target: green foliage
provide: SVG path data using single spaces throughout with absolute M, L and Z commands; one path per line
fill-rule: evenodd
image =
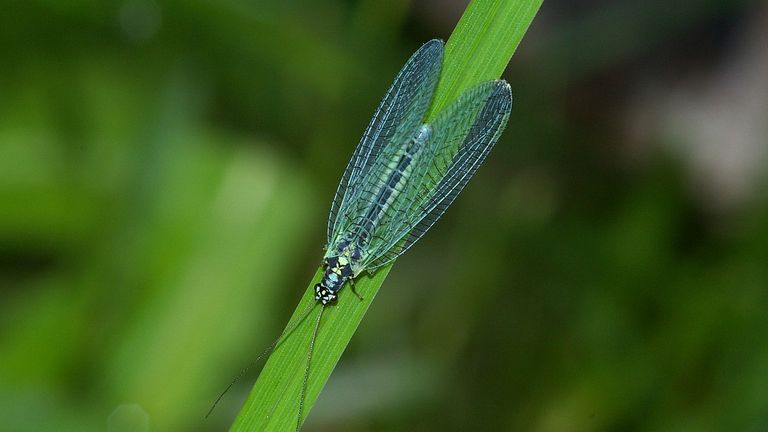
M 214 397 L 241 367 L 268 345 L 284 326 L 320 257 L 329 203 L 343 167 L 378 101 L 406 57 L 428 38 L 448 35 L 461 14 L 439 2 L 360 0 L 169 1 L 132 0 L 116 2 L 9 1 L 0 16 L 0 368 L 0 430 L 17 432 L 220 431 L 230 427 L 256 376 L 247 376 L 225 397 L 211 418 L 202 420 Z M 669 1 L 557 2 L 547 1 L 504 77 L 514 86 L 515 106 L 506 133 L 462 195 L 436 226 L 396 266 L 359 327 L 354 327 L 386 272 L 358 282 L 365 304 L 345 290 L 337 316 L 325 316 L 320 343 L 345 345 L 352 328 L 356 334 L 316 403 L 305 429 L 378 432 L 408 430 L 632 431 L 765 431 L 768 411 L 768 289 L 768 198 L 764 184 L 741 176 L 729 152 L 740 142 L 766 143 L 759 111 L 739 116 L 738 128 L 724 123 L 720 131 L 739 138 L 717 146 L 682 140 L 695 124 L 688 115 L 664 116 L 663 133 L 642 108 L 661 114 L 667 95 L 676 107 L 703 104 L 710 124 L 749 109 L 762 109 L 759 84 L 744 92 L 744 84 L 762 77 L 762 58 L 757 2 Z M 730 179 L 755 191 L 724 213 L 711 204 L 727 198 L 725 189 L 704 189 L 680 155 L 703 149 L 707 165 L 720 150 Z M 469 51 L 448 55 L 457 73 L 478 73 L 479 59 L 460 61 L 503 37 L 496 34 Z M 455 80 L 439 98 L 445 103 L 472 80 L 498 77 L 505 53 L 487 76 Z M 293 379 L 300 380 L 307 333 L 295 340 L 302 360 L 290 366 Z M 505 2 L 476 2 L 469 9 L 489 8 L 511 14 Z M 314 375 L 309 397 L 314 398 L 323 379 Z M 449 51 L 466 46 L 456 43 L 459 27 L 449 41 Z

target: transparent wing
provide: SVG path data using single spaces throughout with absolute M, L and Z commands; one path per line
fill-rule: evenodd
M 443 53 L 443 41 L 434 39 L 426 43 L 415 52 L 400 71 L 378 107 L 361 140 L 355 150 L 338 186 L 330 211 L 328 225 L 328 246 L 332 246 L 335 239 L 346 230 L 354 217 L 351 207 L 355 201 L 354 195 L 359 195 L 366 174 L 370 172 L 382 155 L 383 150 L 399 146 L 398 142 L 415 131 L 420 124 L 430 103 L 441 70 Z
M 483 83 L 467 90 L 448 108 L 439 115 L 432 125 L 433 133 L 430 143 L 430 151 L 424 153 L 430 160 L 424 162 L 428 167 L 422 177 L 412 176 L 404 202 L 409 205 L 398 209 L 389 224 L 381 224 L 375 234 L 379 239 L 390 239 L 370 249 L 369 259 L 362 265 L 369 270 L 387 264 L 400 255 L 418 240 L 443 214 L 476 171 L 498 139 L 506 125 L 512 107 L 512 97 L 509 85 L 503 79 Z
M 415 188 L 411 185 L 417 184 L 426 177 L 431 165 L 436 147 L 429 141 L 432 128 L 428 125 L 419 126 L 416 131 L 412 131 L 407 138 L 393 140 L 401 144 L 386 147 L 369 172 L 365 174 L 362 184 L 357 192 L 352 197 L 349 214 L 353 216 L 348 227 L 343 233 L 345 240 L 353 240 L 360 250 L 360 258 L 353 263 L 353 270 L 357 272 L 364 268 L 372 253 L 381 249 L 382 245 L 390 243 L 392 239 L 386 236 L 388 232 L 398 232 L 388 228 L 401 226 L 404 220 L 402 216 L 412 206 Z

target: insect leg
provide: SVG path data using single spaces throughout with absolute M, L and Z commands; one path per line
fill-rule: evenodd
M 363 301 L 364 300 L 362 296 L 357 292 L 355 284 L 353 279 L 349 279 L 348 281 L 350 285 L 351 290 L 357 298 L 361 301 Z

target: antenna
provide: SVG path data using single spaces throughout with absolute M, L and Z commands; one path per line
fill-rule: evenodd
M 217 397 L 208 411 L 204 418 L 207 419 L 212 413 L 222 398 L 231 388 L 238 381 L 254 366 L 263 358 L 271 354 L 278 345 L 300 325 L 313 309 L 317 302 L 311 302 L 293 323 L 289 323 L 280 335 L 260 354 L 249 364 L 239 372 L 229 384 Z M 312 345 L 314 344 L 314 340 L 317 330 L 316 326 L 312 341 Z
M 297 422 L 296 432 L 300 430 L 302 424 L 303 408 L 307 388 L 312 357 L 315 343 L 320 323 L 325 307 L 323 304 L 319 313 L 315 323 L 307 355 L 306 363 L 302 385 L 300 393 Z

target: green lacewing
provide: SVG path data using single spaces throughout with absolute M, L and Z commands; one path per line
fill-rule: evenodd
M 486 81 L 466 90 L 431 122 L 424 122 L 442 69 L 444 46 L 441 40 L 433 39 L 421 46 L 410 58 L 398 74 L 374 113 L 343 174 L 332 202 L 328 223 L 326 251 L 323 261 L 323 277 L 314 287 L 316 301 L 270 345 L 262 356 L 267 354 L 300 324 L 318 303 L 322 308 L 316 319 L 307 357 L 299 403 L 297 429 L 302 425 L 303 406 L 314 344 L 324 308 L 335 303 L 342 288 L 363 272 L 370 272 L 395 260 L 427 232 L 456 198 L 491 150 L 505 128 L 512 107 L 512 95 L 509 85 L 503 80 Z
M 511 89 L 504 80 L 486 81 L 466 91 L 431 123 L 424 122 L 441 70 L 444 49 L 442 40 L 431 40 L 422 46 L 406 63 L 378 107 L 343 175 L 332 204 L 328 223 L 327 250 L 323 261 L 325 270 L 322 280 L 315 286 L 316 300 L 324 306 L 333 303 L 346 282 L 364 271 L 370 272 L 393 261 L 417 241 L 440 217 L 476 171 L 498 139 L 506 124 L 512 105 Z

